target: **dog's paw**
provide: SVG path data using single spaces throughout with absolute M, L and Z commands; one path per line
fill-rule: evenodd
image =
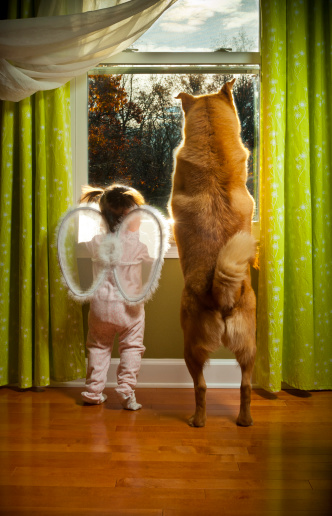
M 252 426 L 253 424 L 253 420 L 250 415 L 248 416 L 244 416 L 240 414 L 239 413 L 238 419 L 237 417 L 236 424 L 239 426 L 245 427 Z
M 204 427 L 205 425 L 206 418 L 198 418 L 195 413 L 195 415 L 191 416 L 188 421 L 189 426 L 194 427 Z

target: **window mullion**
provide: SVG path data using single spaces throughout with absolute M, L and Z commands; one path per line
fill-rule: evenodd
M 260 52 L 201 52 L 140 52 L 124 51 L 113 56 L 104 64 L 141 65 L 209 65 L 260 65 Z

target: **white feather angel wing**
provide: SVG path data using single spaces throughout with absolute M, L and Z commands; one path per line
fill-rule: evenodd
M 105 273 L 105 267 L 94 259 L 93 252 L 93 243 L 108 234 L 108 227 L 99 210 L 95 209 L 88 205 L 81 205 L 69 210 L 62 219 L 59 225 L 57 233 L 57 243 L 58 259 L 65 285 L 67 286 L 70 295 L 79 302 L 84 302 L 89 301 L 104 279 Z
M 108 226 L 99 210 L 86 203 L 68 211 L 59 225 L 57 238 L 58 258 L 64 281 L 72 297 L 82 303 L 90 301 L 94 296 L 98 294 L 98 290 L 104 283 L 108 283 L 108 287 L 117 291 L 127 304 L 136 304 L 149 300 L 157 288 L 165 254 L 169 245 L 169 227 L 168 223 L 158 210 L 147 206 L 136 208 L 124 217 L 115 234 L 109 232 Z

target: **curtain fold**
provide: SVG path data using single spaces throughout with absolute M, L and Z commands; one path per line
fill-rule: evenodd
M 260 194 L 261 246 L 258 303 L 256 380 L 264 388 L 271 391 L 280 391 L 283 382 L 295 388 L 311 390 L 332 388 L 332 291 L 330 287 L 332 272 L 332 182 L 331 177 L 332 145 L 331 42 L 332 2 L 328 0 L 314 2 L 293 0 L 261 0 L 262 28 L 261 155 L 261 190 Z
M 56 255 L 55 232 L 59 219 L 73 202 L 70 135 L 70 88 L 68 84 L 56 90 L 39 93 L 18 103 L 1 102 L 1 117 L 0 240 L 1 244 L 0 279 L 0 385 L 15 384 L 22 388 L 49 385 L 50 380 L 67 381 L 85 376 L 85 350 L 81 307 L 68 298 L 66 290 L 62 284 Z M 25 0 L 22 4 L 22 12 L 32 15 L 31 1 Z M 18 15 L 15 11 L 11 2 L 12 16 Z
M 117 4 L 112 7 L 74 14 L 0 21 L 0 98 L 4 100 L 19 101 L 37 92 L 56 88 L 87 71 L 109 57 L 127 48 L 145 32 L 175 0 L 129 0 L 125 2 L 111 2 Z M 91 2 L 87 5 L 91 8 Z
M 0 385 L 16 383 L 22 388 L 49 385 L 50 380 L 67 381 L 85 376 L 85 350 L 81 307 L 68 298 L 66 290 L 62 283 L 56 254 L 55 233 L 59 219 L 72 203 L 71 155 L 70 150 L 70 89 L 67 85 L 52 92 L 41 92 L 16 104 L 9 102 L 2 102 L 1 155 L 1 194 L 0 215 L 1 219 L 0 308 L 1 315 L 0 348 Z

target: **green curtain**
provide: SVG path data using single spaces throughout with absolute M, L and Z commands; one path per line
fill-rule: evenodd
M 73 201 L 70 126 L 70 88 L 68 84 L 61 88 L 46 92 L 40 92 L 18 103 L 1 102 L 1 139 L 0 228 L 1 259 L 0 264 L 0 385 L 17 384 L 22 388 L 50 385 L 50 379 L 58 381 L 68 381 L 85 376 L 85 350 L 81 307 L 70 300 L 62 283 L 56 254 L 55 233 L 60 218 Z M 32 16 L 31 1 L 21 2 L 23 17 Z M 11 17 L 16 17 L 15 9 Z
M 261 0 L 262 29 L 261 158 L 260 216 L 261 225 L 258 305 L 256 382 L 269 391 L 280 391 L 283 382 L 293 387 L 308 390 L 332 389 L 332 176 L 332 134 L 331 129 L 332 111 L 331 50 L 332 0 Z

